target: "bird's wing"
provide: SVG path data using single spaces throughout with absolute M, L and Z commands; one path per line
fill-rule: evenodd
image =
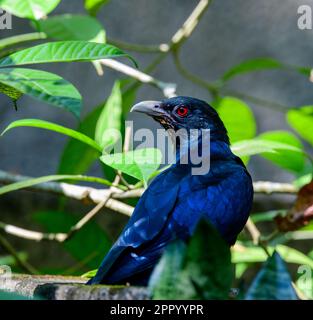
M 164 226 L 175 204 L 179 187 L 179 182 L 183 173 L 168 169 L 155 178 L 149 187 L 139 200 L 134 212 L 119 238 L 110 250 L 102 262 L 95 277 L 89 281 L 90 284 L 101 283 L 109 272 L 111 267 L 118 259 L 123 260 L 122 254 L 127 250 L 135 250 L 140 246 L 151 241 L 156 238 Z M 115 264 L 114 269 L 117 268 Z

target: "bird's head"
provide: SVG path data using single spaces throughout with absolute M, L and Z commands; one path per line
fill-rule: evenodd
M 191 129 L 210 129 L 211 139 L 225 141 L 223 142 L 230 143 L 227 135 L 227 131 L 223 123 L 215 109 L 205 102 L 195 98 L 180 96 L 172 98 L 163 100 L 164 101 L 147 101 L 141 102 L 133 106 L 130 112 L 141 112 L 153 117 L 158 122 L 167 130 L 171 129 L 175 131 L 182 129 L 189 131 Z

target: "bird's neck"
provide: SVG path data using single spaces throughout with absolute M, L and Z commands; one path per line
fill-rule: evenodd
M 229 142 L 228 137 L 222 136 L 222 138 L 218 135 L 210 133 L 207 135 L 202 133 L 195 137 L 189 136 L 184 139 L 180 139 L 180 141 L 176 142 L 176 163 L 180 162 L 184 158 L 188 156 L 190 162 L 190 158 L 193 154 L 201 158 L 206 159 L 210 158 L 210 161 L 221 160 L 225 160 L 235 157 L 231 150 Z

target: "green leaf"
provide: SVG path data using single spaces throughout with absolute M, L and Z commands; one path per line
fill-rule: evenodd
M 90 268 L 97 268 L 104 255 L 110 250 L 111 242 L 105 232 L 97 225 L 95 221 L 91 221 L 79 230 L 81 231 L 76 233 L 67 241 L 61 244 L 65 250 L 69 252 L 75 259 Z M 72 226 L 78 222 L 78 218 L 68 212 L 50 211 L 43 211 L 33 214 L 33 219 L 44 227 L 47 232 L 55 233 L 60 232 L 68 232 Z
M 230 291 L 233 275 L 230 250 L 228 245 L 216 230 L 211 225 L 204 221 L 198 225 L 198 227 L 188 246 L 187 257 L 185 268 L 188 272 L 194 286 L 198 292 L 198 298 L 207 299 L 227 299 Z
M 205 221 L 202 221 L 198 226 L 187 248 L 182 241 L 176 241 L 170 244 L 166 249 L 164 254 L 154 270 L 149 284 L 154 299 L 227 299 L 231 285 L 233 273 L 231 264 L 229 247 L 214 228 Z
M 256 132 L 256 124 L 254 116 L 251 110 L 247 104 L 240 100 L 236 98 L 230 97 L 225 97 L 218 100 L 216 107 L 219 114 L 226 127 L 231 143 L 243 140 L 251 139 L 255 136 Z
M 82 99 L 80 94 L 74 86 L 61 77 L 57 75 L 44 71 L 20 68 L 3 68 L 0 73 L 0 82 L 15 89 L 15 91 L 26 94 L 36 99 L 69 111 L 73 113 L 75 116 L 79 117 L 82 105 Z M 17 93 L 15 97 L 19 97 Z
M 152 173 L 157 170 L 160 165 L 162 157 L 162 153 L 159 149 L 151 148 L 138 149 L 138 150 L 121 153 L 110 154 L 102 155 L 100 158 L 102 162 L 113 168 L 138 179 L 139 180 L 147 181 Z
M 233 67 L 226 72 L 222 77 L 222 81 L 224 82 L 228 81 L 236 76 L 247 73 L 252 72 L 264 70 L 281 69 L 290 70 L 295 71 L 308 77 L 310 73 L 310 68 L 294 66 L 285 64 L 277 60 L 270 58 L 255 58 L 257 59 L 246 60 Z
M 90 15 L 95 16 L 101 7 L 109 2 L 111 0 L 85 0 L 85 8 L 89 13 Z
M 7 128 L 3 131 L 1 135 L 3 135 L 8 131 L 14 128 L 21 127 L 35 127 L 57 132 L 71 137 L 84 143 L 90 146 L 96 150 L 100 152 L 102 151 L 102 148 L 93 140 L 87 136 L 81 133 L 66 127 L 49 122 L 37 119 L 21 119 L 23 120 L 18 120 L 13 122 L 7 126 Z
M 31 19 L 38 20 L 44 17 L 49 13 L 56 8 L 60 1 L 61 0 L 43 0 L 45 1 L 39 0 L 0 0 L 0 7 L 18 17 Z
M 97 121 L 95 132 L 95 141 L 104 149 L 109 146 L 113 145 L 121 138 L 122 104 L 122 97 L 120 87 L 120 83 L 121 82 L 117 81 L 114 86 L 112 90 L 111 94 L 104 106 L 102 111 Z
M 152 293 L 153 299 L 155 300 L 164 299 L 162 300 L 178 299 L 182 298 L 186 293 L 182 285 L 181 272 L 186 252 L 186 247 L 185 243 L 181 240 L 177 240 L 168 244 L 160 260 L 154 269 L 149 282 L 149 287 Z
M 281 150 L 286 150 L 301 154 L 303 151 L 297 147 L 284 143 L 273 141 L 264 140 L 256 138 L 257 139 L 246 140 L 234 143 L 231 147 L 232 151 L 239 157 L 248 156 L 265 153 L 277 153 Z
M 290 109 L 287 113 L 287 121 L 292 128 L 304 139 L 310 143 L 312 146 L 313 144 L 313 132 L 311 129 L 313 125 L 313 106 L 303 106 L 303 107 L 295 109 Z
M 59 166 L 58 173 L 65 174 L 82 174 L 86 172 L 94 161 L 96 161 L 99 157 L 99 152 L 75 139 L 70 139 L 63 152 L 61 160 Z M 78 131 L 90 137 L 90 138 L 94 138 L 95 134 L 95 130 L 96 124 L 106 102 L 103 102 L 98 106 L 91 112 L 90 112 L 80 124 L 77 130 Z M 123 110 L 128 110 L 135 100 L 137 89 L 128 91 L 122 94 L 122 98 Z M 107 169 L 111 169 L 108 167 L 105 168 L 106 177 L 109 178 L 109 173 Z
M 305 162 L 305 158 L 304 153 L 302 153 L 286 150 L 280 150 L 279 152 L 274 154 L 272 153 L 263 153 L 261 156 L 271 161 L 277 165 L 283 168 L 293 172 L 300 173 L 304 168 Z M 303 146 L 299 139 L 296 138 L 292 133 L 285 131 L 272 131 L 270 132 L 265 132 L 257 137 L 263 140 L 281 142 L 295 147 L 303 151 Z
M 70 180 L 85 181 L 98 183 L 110 186 L 112 185 L 111 182 L 101 178 L 88 176 L 78 175 L 47 175 L 49 176 L 44 176 L 25 180 L 14 183 L 1 187 L 0 188 L 0 195 L 10 192 L 33 186 L 39 184 L 54 181 L 66 180 Z
M 17 101 L 23 94 L 23 93 L 13 87 L 0 82 L 0 92 L 11 98 L 13 101 Z M 1 78 L 1 72 L 0 74 L 0 80 Z
M 94 277 L 96 274 L 98 270 L 99 269 L 95 269 L 91 270 L 81 275 L 82 278 L 86 278 L 90 279 Z
M 11 266 L 16 265 L 16 259 L 14 257 L 10 255 L 5 255 L 7 256 L 0 256 L 0 271 L 1 269 L 1 265 L 9 265 Z M 28 256 L 27 253 L 23 252 L 19 252 L 18 254 L 17 252 L 18 257 L 23 261 L 26 261 Z M 1 271 L 0 274 L 1 275 Z M 1 276 L 0 277 L 1 279 Z
M 263 267 L 257 275 L 247 292 L 245 298 L 247 300 L 298 300 L 297 295 L 292 285 L 292 280 L 288 271 L 285 263 L 277 252 L 274 252 L 272 256 L 268 258 L 267 262 L 265 263 Z
M 100 43 L 105 43 L 106 39 L 105 31 L 100 23 L 94 18 L 89 16 L 81 15 L 64 14 L 50 17 L 46 19 L 38 21 L 39 29 L 47 35 L 47 37 L 57 40 L 65 41 L 66 40 L 82 40 Z
M 101 59 L 122 57 L 126 57 L 133 61 L 136 66 L 135 60 L 121 50 L 111 45 L 85 41 L 57 41 L 55 42 L 48 42 L 16 52 L 0 59 L 0 67 L 43 63 L 60 62 L 89 61 Z
M 257 247 L 246 247 L 240 246 L 240 250 L 238 249 L 232 249 L 232 263 L 249 263 L 262 262 L 266 260 L 267 256 L 263 248 Z M 308 265 L 313 269 L 313 260 L 301 252 L 293 248 L 283 245 L 277 245 L 275 249 L 283 258 L 287 262 L 301 265 L 304 264 Z M 274 247 L 267 247 L 271 253 L 274 251 Z

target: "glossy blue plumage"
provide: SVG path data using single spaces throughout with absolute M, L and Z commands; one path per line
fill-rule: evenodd
M 251 178 L 241 160 L 231 153 L 227 137 L 221 136 L 221 128 L 217 130 L 218 136 L 212 136 L 211 145 L 211 164 L 209 172 L 204 175 L 193 175 L 191 171 L 192 165 L 176 163 L 162 173 L 154 179 L 139 201 L 131 218 L 118 239 L 104 259 L 95 277 L 89 281 L 89 284 L 101 283 L 108 284 L 124 284 L 128 282 L 132 284 L 146 285 L 153 268 L 159 259 L 165 247 L 170 241 L 179 238 L 187 241 L 192 234 L 199 220 L 203 217 L 207 218 L 217 229 L 225 240 L 231 245 L 235 242 L 238 234 L 245 225 L 251 208 L 253 193 Z M 196 106 L 199 100 L 194 99 Z M 177 105 L 177 100 L 172 103 Z

